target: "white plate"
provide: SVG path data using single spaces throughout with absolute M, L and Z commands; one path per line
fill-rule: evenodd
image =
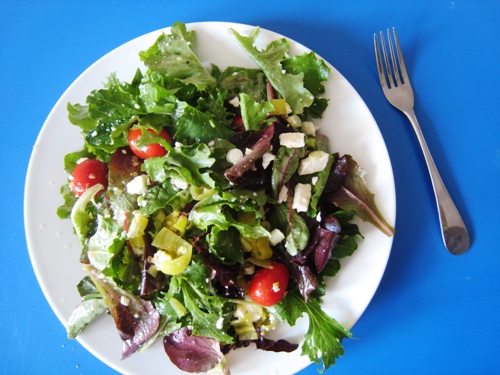
M 41 130 L 33 150 L 27 175 L 25 191 L 25 223 L 27 240 L 31 261 L 42 290 L 55 313 L 64 325 L 79 301 L 76 285 L 84 274 L 79 263 L 80 249 L 69 220 L 61 221 L 56 215 L 56 209 L 62 202 L 59 192 L 60 186 L 66 182 L 67 176 L 63 169 L 63 158 L 66 153 L 82 149 L 79 128 L 68 123 L 66 103 L 83 103 L 90 91 L 101 86 L 111 72 L 116 71 L 118 79 L 131 81 L 137 67 L 143 67 L 137 53 L 153 44 L 157 37 L 164 29 L 141 36 L 119 47 L 103 57 L 87 69 L 66 91 L 53 108 Z M 389 223 L 394 223 L 396 210 L 394 180 L 389 156 L 378 127 L 366 105 L 354 89 L 339 72 L 330 65 L 331 75 L 326 85 L 326 97 L 330 97 L 330 103 L 321 123 L 322 131 L 330 137 L 332 151 L 351 154 L 367 172 L 367 182 L 375 196 L 380 210 Z M 323 309 L 349 329 L 359 318 L 372 298 L 384 272 L 393 241 L 367 223 L 360 223 L 360 228 L 365 238 L 354 255 L 343 262 L 341 273 L 330 282 Z M 184 374 L 171 364 L 163 349 L 161 340 L 143 353 L 137 353 L 126 360 L 120 361 L 122 344 L 111 317 L 102 316 L 85 330 L 78 339 L 83 346 L 108 365 L 123 374 L 139 374 L 156 373 L 160 367 L 165 374 Z M 196 30 L 196 51 L 203 63 L 214 63 L 223 68 L 229 65 L 251 67 L 255 66 L 228 31 L 231 26 L 246 36 L 254 26 L 230 23 L 208 22 L 188 24 L 188 30 Z M 250 347 L 229 353 L 228 359 L 233 374 L 289 374 L 298 372 L 310 363 L 307 357 L 300 355 L 300 349 L 290 354 L 264 352 Z M 280 327 L 275 335 L 297 342 L 301 341 L 307 329 L 307 319 L 301 319 L 294 328 Z M 258 42 L 259 49 L 282 35 L 262 29 Z M 292 54 L 310 52 L 307 48 L 290 40 Z

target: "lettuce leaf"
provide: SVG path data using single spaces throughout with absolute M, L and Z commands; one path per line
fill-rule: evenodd
M 228 192 L 221 194 L 215 193 L 197 203 L 189 213 L 189 219 L 198 229 L 206 230 L 212 225 L 217 227 L 221 230 L 227 230 L 231 227 L 235 228 L 244 236 L 254 238 L 265 237 L 269 237 L 270 233 L 260 224 L 259 220 L 254 224 L 245 224 L 238 221 L 237 216 L 238 211 L 245 212 L 254 212 L 257 219 L 261 218 L 260 207 L 258 201 L 263 199 L 258 196 L 262 195 L 265 201 L 265 194 L 263 191 L 257 192 L 238 190 L 232 192 Z
M 361 219 L 372 224 L 388 236 L 394 235 L 395 231 L 393 227 L 389 225 L 379 211 L 375 202 L 374 195 L 367 187 L 364 176 L 364 172 L 350 155 L 344 155 L 347 159 L 347 173 L 340 187 L 329 200 L 337 206 L 347 211 L 353 210 Z
M 305 108 L 310 106 L 314 101 L 314 97 L 312 93 L 304 87 L 304 73 L 292 74 L 284 71 L 284 67 L 280 64 L 287 56 L 289 49 L 289 44 L 287 40 L 283 38 L 272 42 L 267 46 L 265 50 L 258 50 L 254 44 L 261 30 L 257 27 L 251 31 L 250 36 L 242 36 L 235 29 L 230 29 L 230 33 L 234 36 L 240 45 L 253 60 L 263 71 L 270 82 L 280 95 L 285 99 L 292 109 L 294 114 L 302 114 Z
M 268 309 L 282 321 L 287 321 L 291 326 L 295 325 L 297 319 L 305 313 L 309 319 L 309 328 L 304 338 L 305 340 L 302 346 L 302 355 L 307 355 L 311 361 L 319 364 L 323 363 L 323 367 L 319 372 L 323 372 L 336 363 L 334 361 L 345 353 L 341 344 L 343 339 L 352 337 L 352 334 L 333 318 L 329 316 L 321 309 L 320 304 L 317 299 L 311 298 L 307 303 L 296 290 L 288 293 L 282 301 Z
M 127 358 L 140 348 L 139 347 L 155 334 L 159 326 L 160 316 L 158 312 L 149 301 L 144 300 L 121 288 L 110 279 L 93 267 L 89 265 L 84 268 L 88 273 L 107 306 L 115 322 L 116 327 L 124 343 L 122 355 L 122 359 Z
M 251 96 L 244 93 L 240 93 L 240 101 L 241 113 L 245 129 L 248 130 L 258 130 L 263 123 L 269 113 L 274 109 L 273 105 L 269 102 L 265 101 L 261 102 L 256 102 Z
M 194 85 L 198 91 L 203 91 L 215 86 L 216 81 L 203 66 L 193 50 L 195 41 L 195 31 L 187 31 L 186 25 L 180 22 L 175 22 L 171 28 L 171 34 L 162 34 L 148 50 L 139 52 L 140 57 L 144 64 L 152 70 L 164 74 L 171 80 L 180 82 L 185 85 Z
M 314 101 L 311 106 L 305 109 L 305 112 L 315 118 L 320 118 L 323 112 L 326 108 L 328 104 L 328 100 L 325 98 L 319 97 L 325 93 L 325 88 L 323 84 L 329 77 L 330 70 L 323 60 L 317 58 L 313 51 L 299 56 L 295 56 L 285 59 L 282 63 L 283 68 L 288 72 L 292 74 L 304 73 L 304 87 L 310 91 L 315 96 Z
M 260 102 L 267 100 L 266 83 L 266 78 L 263 72 L 259 69 L 251 69 L 236 67 L 228 67 L 220 76 L 218 79 L 218 86 L 222 89 L 228 91 L 228 98 L 232 98 L 237 96 L 241 93 L 244 93 L 249 96 L 252 97 L 255 102 Z

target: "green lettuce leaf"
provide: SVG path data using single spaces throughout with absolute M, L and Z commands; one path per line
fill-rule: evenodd
M 122 249 L 125 243 L 125 236 L 123 230 L 114 219 L 97 215 L 97 227 L 95 233 L 89 238 L 87 248 L 87 256 L 90 262 L 97 270 L 101 271 L 108 267 L 113 256 Z
M 285 59 L 282 63 L 283 68 L 289 73 L 294 74 L 304 73 L 304 86 L 315 96 L 312 106 L 304 110 L 314 118 L 320 118 L 323 112 L 326 108 L 328 104 L 328 100 L 320 97 L 326 91 L 323 83 L 329 78 L 330 70 L 323 60 L 317 58 L 313 51 L 299 56 L 295 56 Z
M 266 78 L 263 72 L 259 69 L 251 69 L 236 67 L 229 67 L 218 77 L 218 86 L 228 92 L 227 96 L 230 98 L 236 97 L 241 93 L 251 96 L 255 102 L 261 102 L 267 99 L 266 82 Z
M 265 101 L 261 102 L 256 102 L 253 97 L 244 93 L 240 93 L 240 101 L 241 113 L 245 129 L 248 130 L 258 130 L 265 120 L 268 114 L 274 109 L 273 105 L 269 102 Z
M 265 191 L 256 192 L 240 190 L 236 190 L 232 192 L 227 192 L 220 194 L 215 193 L 197 203 L 190 212 L 189 219 L 194 225 L 203 230 L 207 230 L 212 225 L 217 227 L 221 230 L 227 230 L 231 227 L 235 228 L 244 236 L 254 238 L 265 237 L 269 237 L 270 233 L 261 225 L 259 220 L 262 216 L 260 209 L 262 200 L 265 200 Z M 243 224 L 237 220 L 237 213 L 240 212 L 254 212 L 257 220 L 255 224 Z
M 227 138 L 235 132 L 229 129 L 225 121 L 220 121 L 220 118 L 215 118 L 214 114 L 210 112 L 205 112 L 184 102 L 180 102 L 177 107 L 176 116 L 177 122 L 176 124 L 177 130 L 175 134 L 175 138 L 182 143 L 197 143 L 201 142 L 206 143 L 218 138 Z
M 156 40 L 155 44 L 145 51 L 141 51 L 139 55 L 144 64 L 152 70 L 166 75 L 170 80 L 179 81 L 185 85 L 194 85 L 200 92 L 215 86 L 216 81 L 203 66 L 193 50 L 195 39 L 195 31 L 186 31 L 186 25 L 180 22 L 175 22 L 171 28 L 171 34 L 163 34 Z
M 68 320 L 67 327 L 67 335 L 69 339 L 73 339 L 77 337 L 84 329 L 91 322 L 97 317 L 108 311 L 108 306 L 104 302 L 102 298 L 92 298 L 90 299 L 82 300 L 80 304 L 72 313 Z
M 249 36 L 242 36 L 235 29 L 230 29 L 230 33 L 234 36 L 241 46 L 259 67 L 261 68 L 272 85 L 283 98 L 285 98 L 295 114 L 303 114 L 304 108 L 309 107 L 314 101 L 314 97 L 309 90 L 304 87 L 304 73 L 296 74 L 292 74 L 285 72 L 281 62 L 286 58 L 289 51 L 289 43 L 284 38 L 271 42 L 266 49 L 261 51 L 256 48 L 254 44 L 261 30 L 258 28 L 253 29 Z
M 353 335 L 333 318 L 327 315 L 321 308 L 318 300 L 311 298 L 309 302 L 305 302 L 301 295 L 296 290 L 288 293 L 282 301 L 268 309 L 281 320 L 286 321 L 292 326 L 295 325 L 297 319 L 305 313 L 309 319 L 309 328 L 304 338 L 305 340 L 302 346 L 302 355 L 307 355 L 311 361 L 319 364 L 323 363 L 323 367 L 319 372 L 323 372 L 331 366 L 335 364 L 335 360 L 344 354 L 342 343 L 342 339 L 349 338 Z

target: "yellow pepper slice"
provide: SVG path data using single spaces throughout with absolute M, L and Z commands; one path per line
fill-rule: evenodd
M 160 249 L 153 255 L 152 262 L 156 268 L 156 269 L 167 275 L 176 275 L 184 271 L 190 262 L 192 255 L 192 245 L 176 234 L 167 228 L 163 227 L 158 233 L 153 240 L 152 245 Z

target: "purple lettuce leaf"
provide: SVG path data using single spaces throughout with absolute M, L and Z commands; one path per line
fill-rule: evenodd
M 271 151 L 272 147 L 271 143 L 273 138 L 274 132 L 274 124 L 272 124 L 263 131 L 259 139 L 251 148 L 252 152 L 244 155 L 242 159 L 235 164 L 233 166 L 226 170 L 225 175 L 231 182 L 236 183 L 238 178 L 242 177 L 245 172 L 255 169 L 255 163 L 262 158 L 265 153 Z
M 160 315 L 149 301 L 144 300 L 125 290 L 119 287 L 109 278 L 105 276 L 95 268 L 90 265 L 83 267 L 89 274 L 97 289 L 108 307 L 111 315 L 115 322 L 116 327 L 125 345 L 122 354 L 122 360 L 133 354 L 137 349 L 157 332 L 160 320 Z
M 196 336 L 192 336 L 189 328 L 185 327 L 177 331 L 165 336 L 163 342 L 165 351 L 172 362 L 181 370 L 192 373 L 199 372 L 206 372 L 212 369 L 223 361 L 224 356 L 220 349 L 220 345 L 218 341 L 211 338 Z
M 354 210 L 357 216 L 363 220 L 372 224 L 388 236 L 394 235 L 395 231 L 393 227 L 388 224 L 379 211 L 375 202 L 373 193 L 371 193 L 366 184 L 363 171 L 356 162 L 350 155 L 345 155 L 347 166 L 346 174 L 339 188 L 333 193 L 324 197 L 342 209 L 347 211 Z
M 273 258 L 278 261 L 286 265 L 290 273 L 290 278 L 295 282 L 300 293 L 307 302 L 311 294 L 318 286 L 318 282 L 316 274 L 306 262 L 303 262 L 303 259 L 300 254 L 296 256 L 291 256 L 285 247 L 284 247 L 283 242 L 274 246 L 274 251 Z
M 244 289 L 237 284 L 237 280 L 239 275 L 239 269 L 236 267 L 224 264 L 218 261 L 215 256 L 202 246 L 198 240 L 193 243 L 194 247 L 201 256 L 205 267 L 211 270 L 210 277 L 210 281 L 216 279 L 218 288 L 217 293 L 219 295 L 230 298 L 238 298 L 242 299 L 244 296 Z
M 231 344 L 227 344 L 222 346 L 221 351 L 225 354 L 229 353 L 232 350 L 244 347 L 248 347 L 251 343 L 255 343 L 256 347 L 261 350 L 275 352 L 285 352 L 289 353 L 292 352 L 298 348 L 298 344 L 292 343 L 284 339 L 274 340 L 263 337 L 261 330 L 257 328 L 258 339 L 252 340 L 239 340 Z

